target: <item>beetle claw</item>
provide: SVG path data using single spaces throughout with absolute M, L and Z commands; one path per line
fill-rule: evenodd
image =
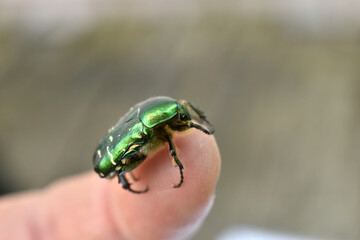
M 137 193 L 138 194 L 147 192 L 149 189 L 149 188 L 147 185 L 145 189 L 140 191 L 134 190 L 130 187 L 130 184 L 127 189 L 128 190 L 133 193 Z
M 119 182 L 120 183 L 122 184 L 124 189 L 128 190 L 133 193 L 143 193 L 147 192 L 149 188 L 148 187 L 147 185 L 145 189 L 140 191 L 134 190 L 130 187 L 130 184 L 122 173 L 120 173 L 118 174 Z
M 179 188 L 181 185 L 181 183 L 177 184 L 176 185 L 174 184 L 170 185 L 174 188 Z
M 172 184 L 173 189 L 174 188 L 178 188 L 182 185 L 184 177 L 183 174 L 183 166 L 181 165 L 179 166 L 180 174 L 180 182 L 179 183 L 175 185 L 176 184 Z

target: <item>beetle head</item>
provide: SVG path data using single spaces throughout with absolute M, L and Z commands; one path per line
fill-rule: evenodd
M 180 104 L 178 106 L 178 120 L 180 123 L 184 123 L 185 124 L 187 122 L 192 120 L 191 116 L 189 112 L 185 106 Z
M 185 106 L 181 104 L 178 104 L 177 114 L 172 120 L 168 122 L 169 127 L 174 130 L 177 131 L 183 131 L 188 129 L 189 127 L 188 123 L 192 120 L 192 118 L 189 112 Z

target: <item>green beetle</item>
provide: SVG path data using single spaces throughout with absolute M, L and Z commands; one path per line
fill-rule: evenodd
M 120 183 L 124 186 L 122 187 L 134 193 L 143 193 L 148 191 L 148 187 L 141 191 L 133 190 L 130 185 L 124 174 L 129 172 L 135 168 L 144 161 L 147 156 L 163 144 L 168 142 L 171 155 L 180 171 L 180 182 L 172 187 L 177 188 L 181 186 L 183 182 L 183 166 L 176 154 L 176 150 L 172 140 L 173 131 L 183 131 L 192 128 L 196 128 L 209 135 L 213 134 L 215 130 L 211 123 L 207 120 L 203 112 L 189 102 L 182 100 L 178 101 L 169 97 L 162 96 L 150 98 L 139 103 L 130 109 L 118 122 L 115 126 L 110 129 L 105 137 L 97 147 L 94 153 L 93 160 L 94 169 L 102 178 L 106 177 L 110 178 L 117 175 Z M 207 129 L 202 126 L 197 124 L 191 120 L 194 118 L 201 123 L 206 123 L 209 128 Z M 196 115 L 191 115 L 189 111 L 191 109 Z

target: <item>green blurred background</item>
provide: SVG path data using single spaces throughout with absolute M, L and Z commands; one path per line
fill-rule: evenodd
M 359 3 L 352 1 L 333 2 L 307 1 L 275 1 L 269 4 L 258 1 L 230 1 L 221 5 L 211 1 L 169 2 L 158 0 L 153 2 L 111 1 L 104 3 L 100 1 L 20 1 L 0 0 L 0 192 L 4 193 L 42 187 L 59 178 L 91 170 L 93 150 L 108 128 L 134 104 L 151 96 L 164 95 L 186 99 L 201 107 L 216 127 L 216 136 L 223 160 L 222 171 L 217 188 L 215 205 L 205 223 L 194 239 L 213 239 L 226 229 L 238 225 L 252 226 L 309 236 L 334 239 L 360 239 L 360 147 L 360 30 Z

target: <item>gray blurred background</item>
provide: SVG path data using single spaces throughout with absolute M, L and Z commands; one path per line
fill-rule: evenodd
M 227 228 L 244 225 L 321 238 L 336 239 L 360 239 L 360 165 L 359 161 L 360 127 L 360 3 L 356 1 L 229 1 L 220 4 L 214 1 L 139 1 L 31 0 L 0 0 L 0 193 L 43 187 L 58 178 L 90 170 L 93 150 L 106 131 L 132 105 L 151 96 L 164 95 L 190 100 L 204 110 L 217 129 L 216 136 L 223 160 L 222 173 L 218 184 L 215 205 L 205 223 L 194 239 L 213 239 Z

